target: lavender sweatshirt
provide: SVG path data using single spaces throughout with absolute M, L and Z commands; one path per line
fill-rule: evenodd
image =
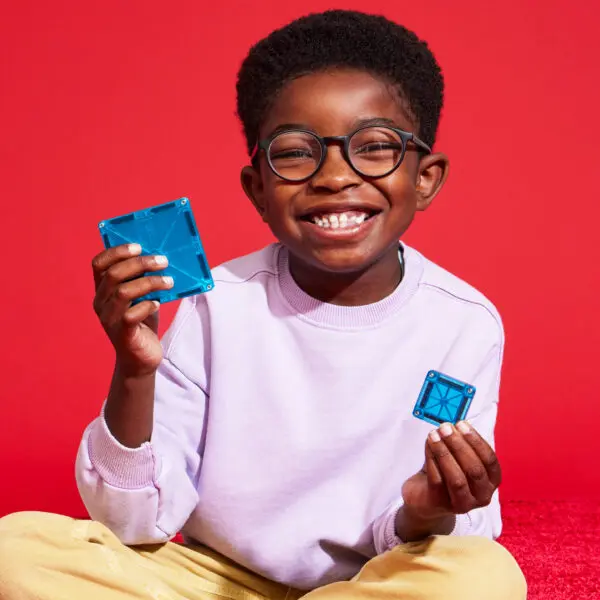
M 214 269 L 215 288 L 210 293 L 184 300 L 163 342 L 165 357 L 157 375 L 154 426 L 151 442 L 132 450 L 115 441 L 101 415 L 87 427 L 77 455 L 76 472 L 79 491 L 91 517 L 110 527 L 126 545 L 165 542 L 181 531 L 188 541 L 197 540 L 265 577 L 305 590 L 354 576 L 366 561 L 400 543 L 393 528 L 403 483 L 423 466 L 426 436 L 433 427 L 411 415 L 428 370 L 435 369 L 478 388 L 468 418 L 483 436 L 493 444 L 504 339 L 501 321 L 494 307 L 479 292 L 405 246 L 405 277 L 396 290 L 381 302 L 350 308 L 319 302 L 301 291 L 290 274 L 286 249 L 277 243 Z M 502 529 L 497 493 L 491 505 L 459 517 L 453 534 L 497 537 Z

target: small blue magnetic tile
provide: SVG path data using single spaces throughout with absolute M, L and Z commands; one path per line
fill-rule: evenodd
M 437 426 L 445 422 L 455 424 L 465 418 L 476 391 L 475 387 L 433 370 L 428 372 L 424 383 L 413 411 L 414 416 Z
M 214 283 L 191 208 L 189 200 L 184 198 L 103 221 L 98 226 L 105 248 L 109 248 L 123 244 L 136 243 L 142 245 L 142 255 L 165 255 L 169 261 L 169 267 L 154 274 L 174 277 L 174 287 L 169 290 L 154 292 L 136 300 L 135 304 L 145 300 L 156 300 L 163 303 L 206 292 L 214 288 Z

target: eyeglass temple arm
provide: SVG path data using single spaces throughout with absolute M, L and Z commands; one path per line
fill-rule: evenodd
M 412 139 L 413 143 L 428 153 L 432 153 L 432 148 L 415 135 L 413 133 L 411 140 Z

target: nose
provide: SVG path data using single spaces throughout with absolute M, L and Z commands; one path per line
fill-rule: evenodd
M 324 190 L 335 193 L 354 186 L 360 185 L 362 179 L 359 174 L 355 172 L 345 158 L 342 145 L 333 144 L 327 147 L 327 151 L 325 159 L 317 172 L 310 180 L 309 185 L 316 190 Z

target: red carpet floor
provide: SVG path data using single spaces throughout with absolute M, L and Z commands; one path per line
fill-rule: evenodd
M 600 600 L 600 504 L 596 502 L 579 503 L 539 502 L 503 502 L 504 532 L 499 542 L 509 549 L 521 566 L 528 582 L 529 590 L 528 600 Z

